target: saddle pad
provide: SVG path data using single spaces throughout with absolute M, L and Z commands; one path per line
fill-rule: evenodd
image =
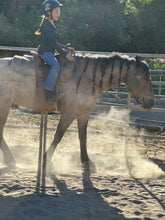
M 40 80 L 44 81 L 49 72 L 50 68 L 47 64 L 45 64 L 39 56 L 35 54 L 33 56 L 27 55 L 25 54 L 24 56 L 20 56 L 16 55 L 14 56 L 11 62 L 11 68 L 16 71 L 25 74 L 34 74 L 34 76 L 38 79 L 36 80 Z
M 11 63 L 11 68 L 15 71 L 25 74 L 31 74 L 35 76 L 37 80 L 41 80 L 44 81 L 49 72 L 50 68 L 50 66 L 42 61 L 42 60 L 35 52 L 32 56 L 28 55 L 21 56 L 15 55 L 12 60 Z M 73 68 L 74 64 L 68 62 L 66 67 L 61 65 L 61 68 L 59 80 L 62 82 L 64 82 L 68 80 L 72 77 L 73 72 Z

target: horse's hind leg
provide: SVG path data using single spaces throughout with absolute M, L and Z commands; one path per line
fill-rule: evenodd
M 6 101 L 5 103 L 5 106 L 1 105 L 0 110 L 0 147 L 3 153 L 3 156 L 5 164 L 9 166 L 14 164 L 16 163 L 14 158 L 7 144 L 4 139 L 3 134 L 3 130 L 5 123 L 7 119 L 8 114 L 10 109 L 10 101 L 8 101 L 8 106 Z

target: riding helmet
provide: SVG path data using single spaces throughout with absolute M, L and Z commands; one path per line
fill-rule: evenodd
M 58 0 L 45 0 L 42 4 L 42 9 L 44 14 L 48 12 L 46 11 L 50 11 L 51 12 L 54 8 L 59 7 L 63 6 L 62 5 Z

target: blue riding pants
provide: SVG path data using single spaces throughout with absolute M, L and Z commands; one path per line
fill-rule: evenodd
M 43 87 L 45 89 L 53 92 L 55 88 L 57 79 L 60 71 L 60 65 L 57 60 L 52 53 L 48 52 L 45 52 L 41 55 L 40 56 L 51 68 L 48 75 L 45 80 Z

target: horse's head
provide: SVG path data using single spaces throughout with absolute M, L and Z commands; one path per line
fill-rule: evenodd
M 129 91 L 131 92 L 138 103 L 139 104 L 144 108 L 150 109 L 154 104 L 154 96 L 151 83 L 151 79 L 148 65 L 144 62 L 141 61 L 140 57 L 136 56 L 136 63 L 135 61 L 134 65 L 131 65 L 127 79 L 127 81 L 126 83 Z

